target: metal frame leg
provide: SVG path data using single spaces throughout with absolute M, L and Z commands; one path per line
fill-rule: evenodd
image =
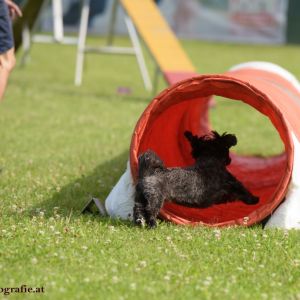
M 62 43 L 64 38 L 63 18 L 63 13 L 62 0 L 52 0 L 52 4 L 53 22 L 53 26 L 54 38 L 56 42 L 58 42 Z
M 154 74 L 153 83 L 153 90 L 152 88 L 153 98 L 157 93 L 159 81 L 159 79 L 161 75 L 162 74 L 160 69 L 158 65 L 156 65 Z
M 152 89 L 152 85 L 148 71 L 146 65 L 141 46 L 140 44 L 138 35 L 134 25 L 130 18 L 127 16 L 125 16 L 125 23 L 127 27 L 129 34 L 136 56 L 142 77 L 146 90 L 151 91 Z
M 85 52 L 103 53 L 120 54 L 131 54 L 135 55 L 137 60 L 140 71 L 144 84 L 146 90 L 151 91 L 152 89 L 152 85 L 143 54 L 138 34 L 133 23 L 129 17 L 125 15 L 125 24 L 127 28 L 132 45 L 132 48 L 120 47 L 114 47 L 112 46 L 114 39 L 114 33 L 117 11 L 119 0 L 114 0 L 112 10 L 111 18 L 108 30 L 107 43 L 107 47 L 88 47 L 86 44 L 86 39 L 88 28 L 88 20 L 90 8 L 90 0 L 83 0 L 83 7 L 82 5 L 80 24 L 78 40 L 78 45 L 76 62 L 75 79 L 75 85 L 80 86 L 82 82 L 83 71 L 84 63 L 84 58 Z
M 29 28 L 27 22 L 23 24 L 22 37 L 22 45 L 23 53 L 20 60 L 20 66 L 24 66 L 27 62 L 29 59 L 29 55 L 31 47 L 31 37 Z
M 90 0 L 83 0 L 80 23 L 78 42 L 77 56 L 76 63 L 75 80 L 75 84 L 76 86 L 80 86 L 82 82 L 82 76 L 84 61 L 85 46 L 88 27 L 88 22 L 90 7 Z
M 28 25 L 29 24 L 25 24 L 23 28 L 22 37 L 23 41 L 22 45 L 23 51 L 22 55 L 20 59 L 20 66 L 24 66 L 27 61 L 29 60 L 30 52 L 32 45 L 32 38 L 36 29 L 40 16 L 40 14 L 39 14 L 32 29 L 32 32 L 30 32 Z M 41 10 L 39 11 L 43 11 L 45 7 L 49 4 L 50 0 L 46 0 L 42 5 Z
M 114 40 L 115 25 L 116 21 L 117 13 L 118 4 L 119 0 L 112 0 L 114 1 L 112 5 L 112 11 L 109 25 L 108 29 L 107 40 L 107 45 L 110 46 L 113 44 Z

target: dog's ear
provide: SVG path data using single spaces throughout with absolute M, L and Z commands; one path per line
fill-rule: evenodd
M 220 139 L 222 136 L 216 131 L 212 131 L 211 133 L 214 139 Z M 225 132 L 223 135 L 226 134 Z
M 237 139 L 235 135 L 233 134 L 227 134 L 226 132 L 224 133 L 223 133 L 221 137 L 223 145 L 228 148 L 229 148 L 236 145 L 237 143 Z
M 193 136 L 191 132 L 190 131 L 186 131 L 185 130 L 184 135 L 187 139 L 188 141 L 189 139 L 190 143 L 193 138 Z
M 200 155 L 200 150 L 202 143 L 202 137 L 199 138 L 197 135 L 193 135 L 190 131 L 185 131 L 184 134 L 187 139 L 190 143 L 192 150 L 191 154 L 194 159 L 197 159 Z
M 199 138 L 198 137 L 197 135 L 194 136 L 190 131 L 186 131 L 185 130 L 184 135 L 191 144 L 197 142 Z

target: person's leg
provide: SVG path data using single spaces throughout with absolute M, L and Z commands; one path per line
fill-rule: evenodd
M 0 0 L 0 103 L 3 98 L 6 87 L 7 86 L 8 78 L 11 72 L 15 65 L 14 43 L 13 38 L 12 25 L 9 10 L 8 1 Z
M 11 48 L 11 49 L 4 53 L 0 54 L 0 101 L 2 100 L 4 95 L 8 80 L 8 78 L 15 65 L 15 59 L 14 48 Z

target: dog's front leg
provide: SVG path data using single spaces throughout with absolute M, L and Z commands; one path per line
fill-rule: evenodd
M 236 199 L 240 200 L 246 204 L 250 205 L 254 205 L 258 203 L 259 201 L 259 197 L 255 196 L 246 189 L 243 185 L 243 184 L 233 177 L 232 178 L 231 183 L 232 197 L 234 197 Z

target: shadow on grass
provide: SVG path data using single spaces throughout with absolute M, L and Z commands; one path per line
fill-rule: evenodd
M 46 199 L 43 201 L 32 207 L 30 214 L 34 216 L 39 209 L 45 211 L 45 217 L 53 216 L 53 212 L 57 206 L 61 216 L 68 216 L 72 213 L 72 216 L 79 216 L 86 202 L 93 196 L 99 198 L 102 202 L 104 200 L 125 170 L 128 157 L 128 151 L 126 151 L 108 161 L 97 166 L 91 173 L 85 174 L 66 185 L 61 188 L 59 192 L 54 193 L 51 198 Z

